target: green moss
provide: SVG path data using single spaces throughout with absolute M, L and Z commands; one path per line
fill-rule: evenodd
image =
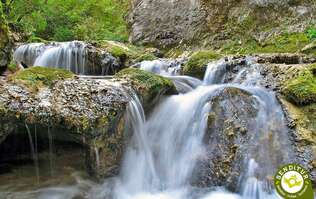
M 11 61 L 9 65 L 8 64 L 8 69 L 12 72 L 14 72 L 18 70 L 17 64 Z
M 150 53 L 146 53 L 142 55 L 141 55 L 135 59 L 135 62 L 150 61 L 157 59 L 159 59 L 157 57 Z
M 158 58 L 152 53 L 146 51 L 146 48 L 129 44 L 126 44 L 118 42 L 104 40 L 102 41 L 98 41 L 96 42 L 96 46 L 106 50 L 115 57 L 120 59 L 123 65 L 128 66 L 133 63 L 140 62 L 146 60 L 153 60 Z
M 128 50 L 118 46 L 113 46 L 109 48 L 108 47 L 109 52 L 115 57 L 122 59 L 126 59 L 127 57 L 131 56 L 131 52 L 128 51 Z
M 263 53 L 293 53 L 298 52 L 305 46 L 310 43 L 310 41 L 307 34 L 303 32 L 299 32 L 297 33 L 284 33 L 284 34 L 269 38 L 267 41 L 260 43 L 251 37 L 245 37 L 241 39 L 237 39 L 229 42 L 223 45 L 221 52 L 228 54 L 240 54 Z
M 7 67 L 7 66 L 10 61 L 10 52 L 6 49 L 4 48 L 8 48 L 9 45 L 10 47 L 9 29 L 7 22 L 3 13 L 2 3 L 0 1 L 0 56 L 3 62 L 2 62 L 3 64 L 0 63 L 0 67 Z M 3 61 L 3 57 L 8 57 L 4 60 Z
M 172 81 L 168 79 L 150 72 L 145 71 L 140 69 L 132 68 L 129 68 L 122 70 L 115 75 L 115 78 L 119 79 L 123 79 L 128 81 L 131 82 L 134 89 L 141 97 L 145 103 L 149 103 L 153 101 L 154 99 L 162 94 L 172 94 L 177 93 L 176 89 Z
M 296 78 L 289 80 L 285 83 L 285 87 L 283 89 L 283 93 L 289 100 L 294 102 L 297 104 L 302 105 L 314 103 L 316 102 L 316 64 L 314 64 L 309 67 L 296 77 Z
M 190 57 L 188 61 L 185 65 L 183 69 L 184 74 L 202 79 L 206 70 L 207 64 L 212 61 L 221 58 L 221 55 L 213 51 L 209 51 L 203 50 L 205 51 L 200 51 L 196 52 Z
M 35 66 L 37 67 L 32 67 L 25 70 L 18 71 L 17 73 L 10 77 L 10 80 L 17 82 L 20 82 L 26 86 L 32 89 L 37 89 L 43 86 L 48 86 L 48 87 L 52 86 L 53 82 L 57 80 L 61 80 L 73 78 L 74 74 L 71 72 L 66 70 L 54 68 L 41 67 Z

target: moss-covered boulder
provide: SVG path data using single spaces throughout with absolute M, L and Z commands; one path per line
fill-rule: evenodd
M 16 83 L 20 83 L 31 89 L 35 89 L 37 90 L 42 87 L 52 87 L 53 83 L 60 80 L 72 79 L 76 76 L 73 73 L 67 70 L 55 68 L 42 67 L 36 66 L 37 67 L 33 67 L 23 70 L 21 70 L 11 76 L 10 75 L 10 80 L 16 82 Z
M 0 73 L 4 71 L 10 62 L 11 56 L 11 44 L 9 34 L 9 29 L 3 13 L 2 3 L 0 1 Z
M 208 63 L 214 60 L 221 58 L 221 55 L 213 51 L 200 51 L 193 53 L 193 55 L 189 58 L 188 62 L 184 65 L 183 71 L 185 75 L 187 75 L 201 79 L 203 79 L 207 66 Z
M 297 104 L 306 104 L 315 103 L 316 101 L 316 64 L 313 64 L 304 70 L 296 77 L 287 81 L 284 83 L 283 94 L 291 101 Z
M 110 53 L 112 55 L 119 60 L 121 67 L 121 68 L 125 68 L 133 64 L 141 61 L 159 59 L 156 57 L 161 55 L 159 51 L 159 50 L 152 48 L 147 48 L 136 46 L 129 44 L 120 43 L 120 42 L 109 41 L 103 40 L 105 41 L 99 41 L 95 43 L 95 46 L 104 49 Z
M 145 109 L 147 110 L 155 103 L 156 103 L 160 96 L 165 95 L 176 94 L 177 92 L 176 88 L 172 81 L 168 79 L 150 72 L 135 68 L 129 68 L 121 71 L 115 75 L 115 78 L 121 80 L 125 81 L 126 83 L 130 84 L 137 93 L 141 100 Z

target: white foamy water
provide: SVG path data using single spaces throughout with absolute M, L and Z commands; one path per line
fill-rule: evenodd
M 76 186 L 43 189 L 36 191 L 34 198 L 53 199 L 71 199 L 75 197 L 94 199 L 274 199 L 278 198 L 269 180 L 279 165 L 289 160 L 291 155 L 285 122 L 282 110 L 277 101 L 274 94 L 260 87 L 255 80 L 260 74 L 257 68 L 253 68 L 250 62 L 245 69 L 241 69 L 230 83 L 223 82 L 227 71 L 226 64 L 221 61 L 209 64 L 208 69 L 205 75 L 203 84 L 189 77 L 175 76 L 168 72 L 167 76 L 174 81 L 184 78 L 180 82 L 185 83 L 184 87 L 189 86 L 182 94 L 170 96 L 162 101 L 147 118 L 139 100 L 136 95 L 132 94 L 126 118 L 129 132 L 133 135 L 125 153 L 119 176 L 111 179 L 106 179 L 104 183 L 100 184 L 79 180 Z M 236 184 L 238 188 L 237 193 L 231 193 L 223 187 L 211 187 L 207 189 L 192 187 L 191 182 L 194 169 L 201 158 L 205 157 L 206 147 L 203 139 L 206 132 L 208 115 L 212 108 L 211 100 L 223 88 L 234 87 L 250 93 L 256 100 L 258 113 L 251 127 L 250 140 L 244 157 L 240 179 Z M 151 72 L 158 71 L 157 73 L 162 74 L 169 70 L 162 64 L 158 65 L 159 71 L 154 64 L 141 67 Z M 273 150 L 275 145 L 287 150 Z
M 42 43 L 26 44 L 18 47 L 13 56 L 15 61 L 19 63 L 23 63 L 29 67 L 34 66 L 57 67 L 72 71 L 77 74 L 86 74 L 85 68 L 86 60 L 86 45 L 84 42 L 76 41 L 71 42 L 59 42 L 47 44 L 47 45 Z

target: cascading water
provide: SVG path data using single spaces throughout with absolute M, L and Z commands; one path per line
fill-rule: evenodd
M 26 67 L 38 66 L 49 67 L 62 68 L 68 70 L 80 75 L 92 75 L 96 76 L 103 75 L 112 75 L 120 69 L 120 64 L 118 60 L 109 53 L 107 51 L 99 49 L 91 44 L 79 41 L 74 41 L 70 42 L 54 42 L 46 44 L 42 43 L 32 43 L 19 46 L 14 53 L 13 57 L 15 62 L 25 68 Z
M 23 45 L 18 48 L 15 52 L 13 57 L 16 62 L 22 63 L 28 66 L 36 66 L 53 67 L 57 67 L 62 68 L 73 71 L 77 74 L 85 74 L 85 67 L 86 61 L 85 63 L 86 53 L 86 43 L 77 41 L 70 42 L 52 43 L 48 45 L 39 43 Z
M 208 102 L 222 89 L 229 87 L 235 87 L 251 93 L 258 100 L 258 115 L 253 126 L 250 144 L 244 159 L 246 169 L 240 178 L 241 190 L 239 194 L 232 194 L 222 190 L 213 191 L 201 197 L 207 199 L 227 198 L 260 199 L 267 199 L 278 198 L 273 189 L 268 179 L 280 164 L 285 163 L 292 158 L 288 139 L 286 126 L 282 111 L 273 94 L 259 87 L 253 80 L 260 74 L 252 62 L 247 63 L 250 67 L 240 71 L 233 80 L 234 84 L 223 84 L 227 79 L 228 65 L 223 61 L 209 64 L 203 85 L 190 92 L 170 97 L 161 103 L 141 127 L 138 123 L 134 138 L 125 155 L 120 177 L 115 187 L 113 197 L 119 199 L 168 198 L 192 198 L 193 193 L 190 184 L 193 170 L 198 160 L 205 152 L 203 139 L 207 122 L 207 115 L 213 109 Z M 289 148 L 283 152 L 272 149 L 276 144 L 281 148 Z M 154 67 L 142 67 L 146 69 Z
M 85 74 L 85 66 L 86 50 L 85 48 L 86 44 L 82 42 L 66 42 L 64 43 L 58 43 L 60 44 L 47 49 L 38 57 L 37 57 L 34 63 L 35 66 L 56 67 L 58 67 L 66 69 L 74 72 L 77 74 Z
M 119 177 L 104 180 L 104 184 L 100 185 L 77 178 L 77 186 L 60 187 L 41 189 L 30 194 L 34 198 L 53 199 L 70 199 L 79 195 L 81 198 L 94 199 L 102 199 L 106 198 L 115 199 L 274 199 L 278 198 L 271 185 L 270 178 L 280 164 L 287 163 L 293 158 L 283 113 L 273 93 L 260 87 L 259 80 L 260 74 L 258 65 L 249 60 L 241 66 L 237 65 L 238 70 L 234 71 L 229 63 L 223 60 L 209 64 L 203 82 L 194 78 L 182 76 L 176 73 L 168 73 L 170 65 L 159 64 L 154 66 L 152 62 L 145 62 L 140 68 L 161 74 L 173 80 L 180 91 L 183 85 L 181 94 L 172 96 L 165 99 L 154 109 L 149 117 L 145 117 L 144 111 L 139 100 L 135 94 L 130 94 L 131 98 L 127 112 L 126 120 L 128 133 L 133 135 L 126 150 Z M 208 118 L 214 107 L 212 101 L 225 88 L 235 88 L 248 92 L 256 100 L 258 112 L 248 132 L 250 138 L 245 148 L 240 179 L 236 183 L 237 193 L 231 193 L 223 187 L 212 187 L 205 189 L 194 187 L 192 183 L 195 168 L 208 151 L 204 140 L 206 133 L 214 134 L 219 132 L 207 132 Z
M 180 75 L 181 67 L 184 62 L 185 61 L 181 59 L 177 60 L 160 59 L 158 60 L 148 61 L 144 61 L 135 66 L 143 70 L 158 74 L 162 76 L 164 76 L 172 80 L 176 87 L 179 93 L 185 93 L 191 91 L 203 83 L 199 80 L 199 79 L 188 76 Z

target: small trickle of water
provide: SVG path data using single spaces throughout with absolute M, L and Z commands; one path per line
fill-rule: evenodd
M 36 153 L 37 151 L 36 152 L 34 145 L 35 147 L 33 140 L 31 132 L 28 125 L 25 122 L 25 125 L 29 139 L 30 146 L 32 157 L 34 162 L 35 174 L 37 179 L 37 183 L 39 183 L 39 169 L 38 158 L 38 154 Z

